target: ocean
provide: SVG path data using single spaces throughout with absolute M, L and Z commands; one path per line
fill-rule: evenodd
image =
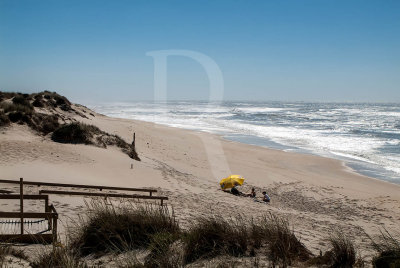
M 204 131 L 219 134 L 227 139 L 244 143 L 289 151 L 313 154 L 343 160 L 350 167 L 362 174 L 391 182 L 400 184 L 400 104 L 356 103 L 318 103 L 296 102 L 230 102 L 214 103 L 190 101 L 177 101 L 164 103 L 144 102 L 104 103 L 89 106 L 96 111 L 109 116 L 141 120 L 176 127 Z

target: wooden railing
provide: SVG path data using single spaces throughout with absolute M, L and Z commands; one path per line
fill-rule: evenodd
M 112 190 L 129 191 L 144 192 L 148 192 L 151 197 L 153 193 L 157 192 L 158 191 L 154 189 L 140 188 L 119 187 L 109 186 L 104 186 L 88 185 L 74 184 L 52 183 L 47 182 L 29 181 L 24 181 L 24 185 L 44 186 L 65 187 L 74 188 L 95 189 L 102 191 L 103 189 L 106 190 Z M 19 181 L 11 180 L 0 180 L 0 183 L 15 184 L 20 184 L 20 182 Z
M 13 224 L 20 224 L 20 234 L 0 234 L 0 241 L 5 242 L 34 243 L 49 243 L 57 241 L 57 226 L 58 214 L 53 205 L 49 205 L 49 199 L 48 195 L 25 195 L 23 191 L 23 187 L 24 183 L 22 177 L 19 182 L 20 186 L 20 194 L 8 194 L 0 195 L 0 200 L 20 200 L 20 212 L 0 212 L 0 218 L 11 219 L 19 219 L 19 221 L 13 221 Z M 25 233 L 24 227 L 25 219 L 42 219 L 47 220 L 48 226 L 47 230 L 42 231 L 44 232 L 33 234 Z M 45 200 L 44 212 L 24 212 L 24 200 Z M 50 231 L 52 233 L 44 233 Z M 2 224 L 8 224 L 7 222 Z
M 155 196 L 135 195 L 126 194 L 112 193 L 105 193 L 85 192 L 67 191 L 47 190 L 41 190 L 40 189 L 39 194 L 56 194 L 61 195 L 82 196 L 90 196 L 105 197 L 105 198 L 109 197 L 122 198 L 141 199 L 154 200 L 159 200 L 161 201 L 161 205 L 163 205 L 164 200 L 168 200 L 168 197 L 160 196 Z
M 0 183 L 15 184 L 20 184 L 20 194 L 0 194 L 0 200 L 20 200 L 20 212 L 0 212 L 0 218 L 13 219 L 19 219 L 20 229 L 20 234 L 0 234 L 0 241 L 30 243 L 48 243 L 57 241 L 57 226 L 58 214 L 53 205 L 49 205 L 49 196 L 46 194 L 70 195 L 75 196 L 98 196 L 108 198 L 108 197 L 127 198 L 153 200 L 160 200 L 162 205 L 164 205 L 164 201 L 169 199 L 168 197 L 160 196 L 155 196 L 152 194 L 158 191 L 154 189 L 121 187 L 105 186 L 70 184 L 55 183 L 32 181 L 24 181 L 22 177 L 19 181 L 11 180 L 0 180 Z M 44 186 L 63 187 L 78 188 L 82 189 L 111 190 L 142 192 L 146 192 L 150 194 L 148 195 L 113 193 L 86 192 L 70 191 L 48 190 L 40 190 L 38 195 L 32 194 L 25 195 L 23 189 L 24 185 Z M 49 234 L 44 233 L 36 234 L 24 234 L 24 219 L 45 219 L 48 223 L 48 230 L 53 232 Z M 24 212 L 24 200 L 45 200 L 44 212 Z

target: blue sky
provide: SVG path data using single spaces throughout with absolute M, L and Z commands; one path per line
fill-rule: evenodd
M 27 92 L 42 90 L 56 91 L 80 103 L 92 101 L 153 100 L 153 58 L 145 55 L 150 51 L 170 49 L 182 49 L 200 52 L 212 58 L 220 66 L 225 83 L 224 99 L 229 100 L 341 101 L 400 101 L 400 1 L 299 1 L 141 1 L 66 1 L 0 0 L 0 89 Z M 168 60 L 168 99 L 208 99 L 208 80 L 203 67 L 191 59 L 172 55 Z

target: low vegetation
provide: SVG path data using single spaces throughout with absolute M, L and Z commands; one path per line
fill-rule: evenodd
M 5 114 L 3 110 L 0 110 L 0 127 L 4 126 L 8 126 L 10 123 L 10 121 L 7 115 Z
M 151 243 L 155 241 L 156 237 L 175 236 L 179 234 L 180 230 L 173 214 L 164 206 L 142 206 L 129 203 L 119 207 L 109 205 L 104 202 L 94 202 L 90 204 L 90 208 L 87 219 L 83 220 L 77 229 L 77 233 L 72 234 L 71 239 L 71 247 L 77 249 L 80 255 L 85 256 L 91 254 L 99 254 L 108 252 L 123 251 L 140 248 L 147 248 Z
M 107 133 L 92 125 L 82 124 L 84 123 L 74 122 L 76 123 L 65 124 L 55 130 L 52 135 L 51 138 L 53 141 L 62 143 L 83 144 L 89 144 L 105 148 L 109 145 L 113 145 L 121 148 L 123 152 L 133 159 L 141 161 L 134 147 L 126 142 L 120 137 L 116 135 L 112 135 Z
M 0 127 L 8 126 L 12 123 L 28 126 L 39 134 L 44 136 L 52 132 L 52 140 L 57 142 L 89 144 L 105 148 L 110 145 L 118 147 L 131 158 L 140 161 L 140 159 L 134 147 L 127 143 L 120 136 L 108 134 L 94 126 L 83 124 L 70 117 L 63 115 L 60 110 L 77 114 L 85 118 L 88 118 L 83 114 L 74 109 L 72 105 L 67 98 L 54 92 L 45 91 L 40 93 L 26 94 L 7 92 L 0 92 Z
M 270 267 L 364 267 L 362 260 L 358 257 L 353 242 L 342 233 L 336 232 L 329 239 L 331 247 L 324 255 L 314 256 L 298 239 L 290 228 L 287 219 L 268 214 L 259 219 L 247 220 L 241 217 L 226 219 L 214 215 L 209 218 L 199 217 L 187 231 L 181 229 L 172 212 L 163 206 L 141 205 L 125 201 L 119 204 L 109 203 L 95 199 L 88 206 L 88 212 L 85 218 L 79 221 L 68 238 L 69 243 L 64 247 L 53 247 L 52 251 L 41 254 L 30 265 L 35 268 L 60 267 L 89 267 L 87 256 L 98 258 L 105 255 L 112 256 L 114 267 L 158 267 L 175 268 L 188 266 L 225 267 L 241 267 L 244 263 L 252 267 L 260 267 L 260 256 L 264 260 L 269 260 Z M 400 246 L 399 241 L 386 232 L 379 242 L 374 241 L 374 246 L 380 255 L 373 259 L 373 267 L 399 267 L 399 258 Z M 0 258 L 5 255 L 4 250 L 0 250 Z
M 66 100 L 66 98 L 55 93 L 51 93 L 46 91 L 41 93 L 33 94 L 9 93 L 0 92 L 0 126 L 8 126 L 10 123 L 25 124 L 42 135 L 46 135 L 59 127 L 59 114 L 52 114 L 42 111 L 35 111 L 34 107 L 38 107 L 35 105 L 35 101 L 45 95 L 51 95 L 52 97 L 42 104 L 40 107 L 53 108 L 57 107 L 57 99 Z M 71 104 L 64 101 L 64 105 L 68 105 L 71 109 Z
M 400 267 L 400 240 L 394 237 L 385 229 L 381 234 L 379 241 L 372 241 L 373 246 L 378 253 L 378 255 L 373 259 L 373 263 L 374 267 Z
M 330 252 L 330 263 L 332 267 L 353 267 L 356 261 L 357 254 L 353 242 L 341 232 L 338 232 L 330 237 L 329 241 L 333 249 Z
M 52 140 L 58 142 L 62 143 L 85 144 L 94 144 L 93 137 L 96 135 L 104 134 L 101 130 L 94 126 L 80 123 L 72 123 L 63 125 L 55 130 L 51 136 Z
M 266 245 L 266 251 L 268 259 L 275 265 L 283 267 L 291 266 L 297 262 L 305 262 L 311 258 L 311 252 L 303 245 L 290 228 L 287 219 L 279 217 L 270 213 L 264 216 L 261 220 L 259 224 L 253 224 L 252 230 L 259 236 L 259 240 Z M 251 235 L 254 239 L 255 234 Z
M 6 257 L 8 256 L 12 256 L 19 259 L 25 260 L 29 259 L 28 258 L 24 253 L 23 251 L 15 248 L 8 245 L 0 244 L 0 267 L 6 266 Z
M 185 244 L 184 255 L 185 263 L 190 263 L 199 259 L 215 257 L 216 256 L 226 254 L 236 256 L 241 256 L 246 253 L 248 246 L 248 242 L 246 225 L 234 219 L 228 221 L 218 216 L 214 216 L 209 218 L 199 218 L 189 231 L 185 234 L 184 239 Z
M 52 268 L 56 267 L 69 268 L 84 268 L 88 267 L 85 262 L 79 259 L 78 255 L 68 248 L 60 247 L 53 247 L 52 251 L 45 253 L 40 253 L 34 261 L 30 263 L 32 268 Z
M 89 211 L 85 220 L 80 222 L 71 237 L 70 248 L 76 251 L 80 257 L 94 254 L 98 256 L 112 252 L 116 253 L 129 252 L 135 249 L 142 249 L 148 252 L 143 264 L 134 256 L 128 259 L 122 267 L 175 267 L 181 267 L 187 264 L 220 256 L 247 257 L 254 257 L 257 249 L 259 254 L 265 254 L 273 264 L 285 267 L 307 261 L 312 255 L 299 240 L 290 229 L 287 221 L 271 214 L 266 215 L 263 219 L 256 221 L 247 221 L 241 217 L 226 219 L 219 216 L 213 216 L 209 218 L 199 217 L 187 231 L 182 231 L 177 223 L 173 214 L 166 207 L 150 206 L 139 206 L 128 203 L 120 207 L 102 202 L 92 202 L 89 207 Z

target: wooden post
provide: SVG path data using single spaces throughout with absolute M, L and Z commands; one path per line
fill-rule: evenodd
M 23 206 L 23 178 L 20 178 L 20 212 L 21 216 L 20 214 L 21 226 L 21 235 L 25 234 L 24 233 L 24 219 L 23 215 L 24 211 Z
M 135 150 L 135 133 L 133 133 L 133 139 L 132 146 Z
M 45 200 L 45 212 L 50 212 L 49 209 L 49 203 L 48 196 Z
M 58 218 L 57 215 L 54 215 L 52 218 L 52 226 L 53 224 L 52 228 L 53 227 L 52 231 L 53 239 L 53 243 L 54 245 L 57 241 L 57 222 Z

